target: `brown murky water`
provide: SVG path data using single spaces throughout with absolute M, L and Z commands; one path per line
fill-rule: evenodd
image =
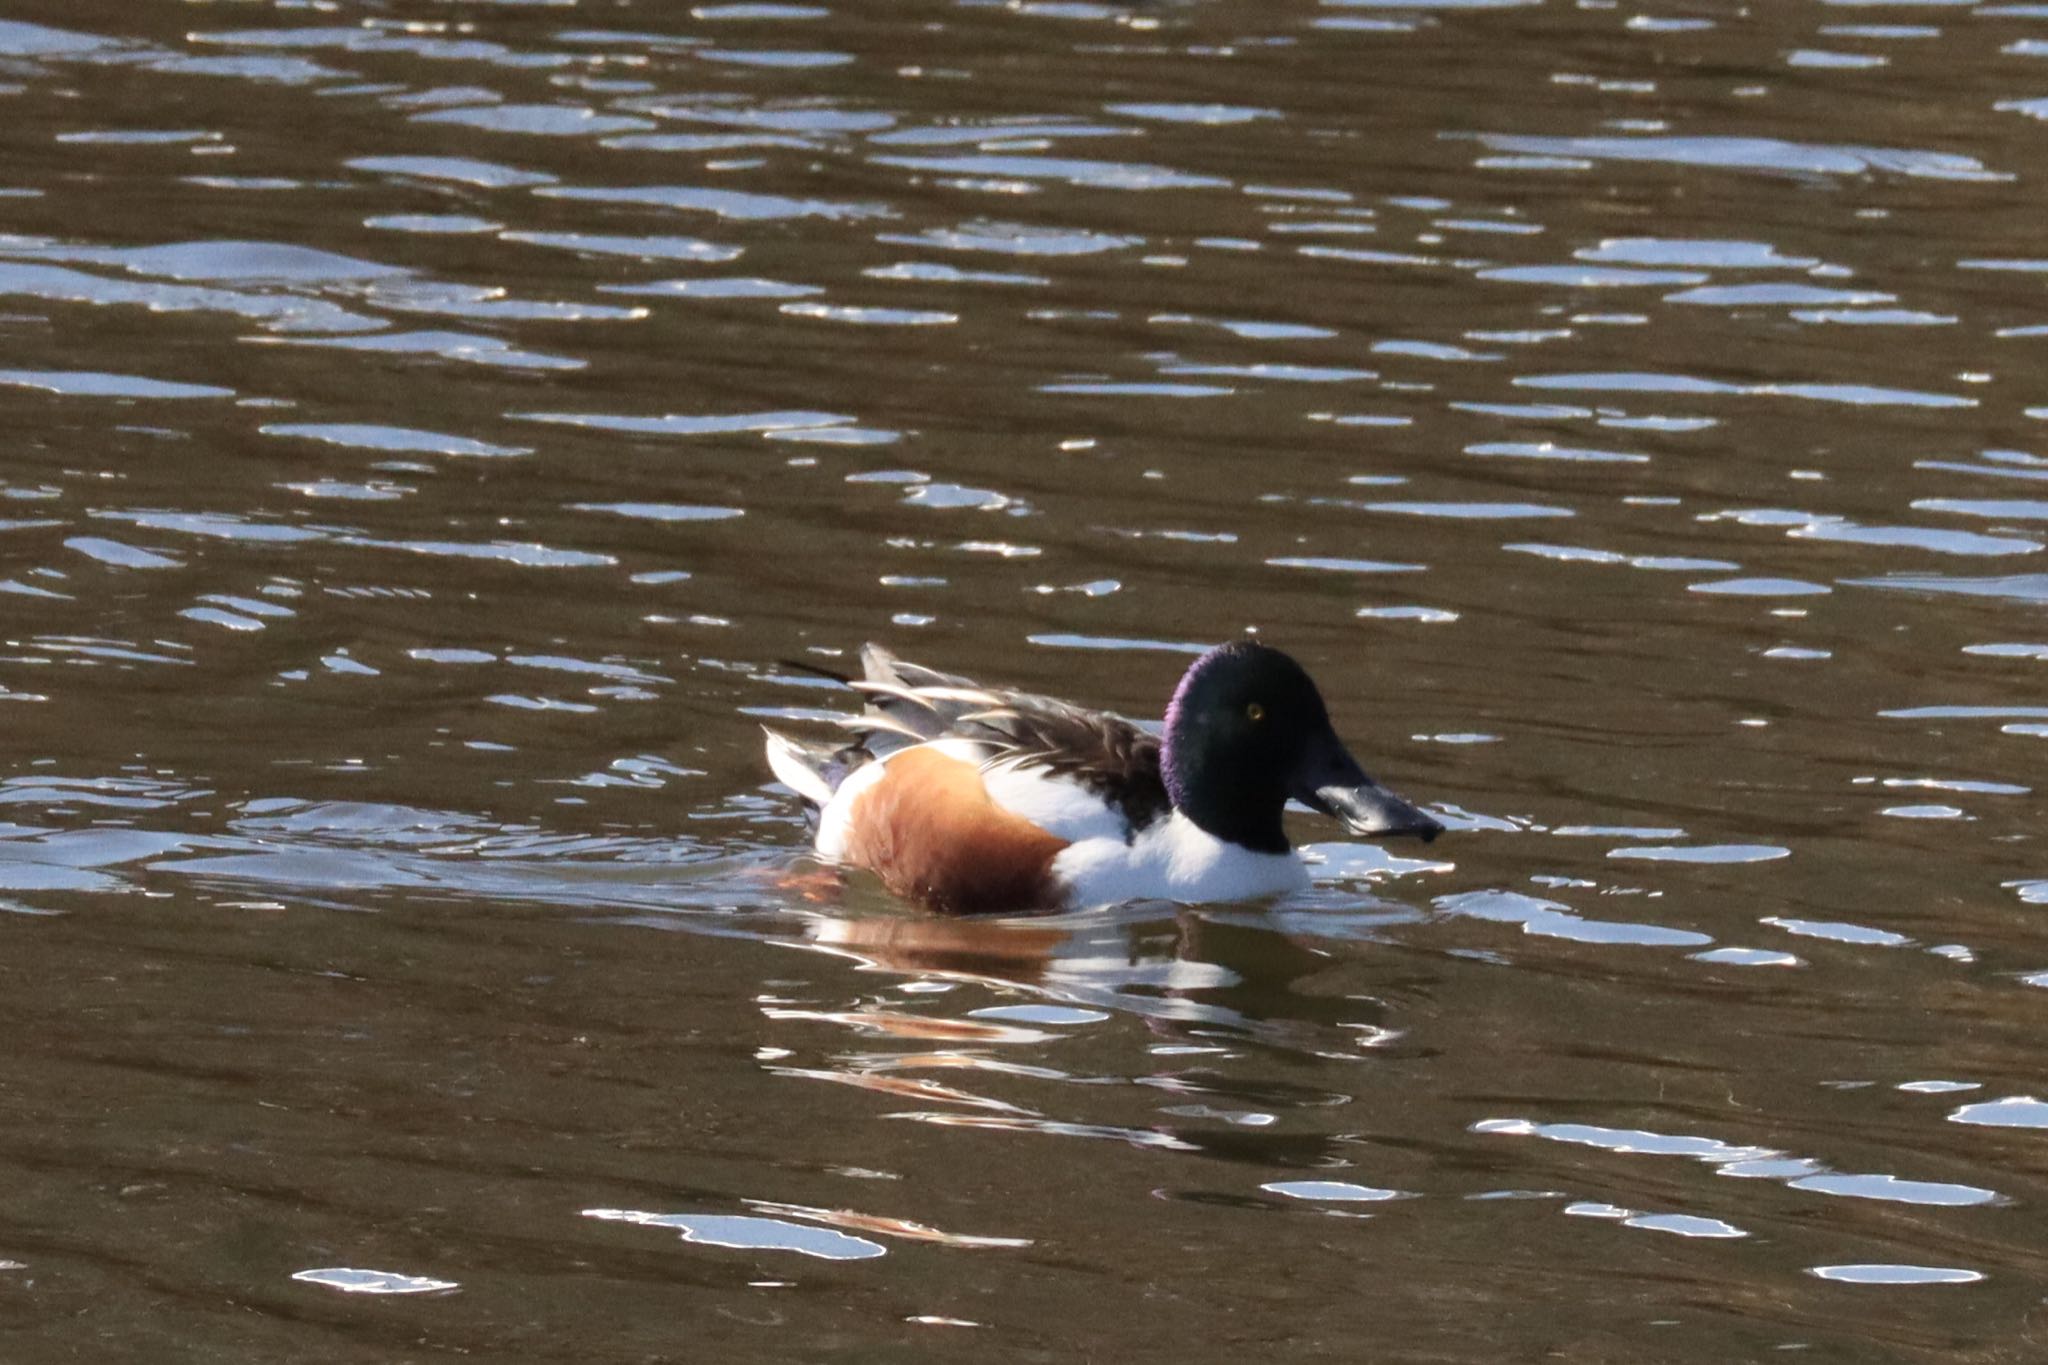
M 1984 4 L 983 4 L 10 0 L 0 21 L 0 906 L 0 1354 L 9 1360 L 868 1360 L 899 1357 L 1693 1361 L 2038 1359 L 2048 1290 L 2048 932 L 2037 776 L 2047 740 L 2048 6 Z M 1130 906 L 1033 922 L 942 922 L 806 864 L 802 821 L 761 764 L 755 722 L 838 704 L 775 660 L 835 658 L 870 637 L 943 667 L 1154 715 L 1190 650 L 1251 626 L 1307 661 L 1366 761 L 1455 825 L 1424 862 L 1324 839 L 1316 889 L 1272 907 Z

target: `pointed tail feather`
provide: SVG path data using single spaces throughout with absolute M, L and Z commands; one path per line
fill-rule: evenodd
M 821 808 L 830 801 L 839 784 L 850 770 L 841 752 L 822 746 L 805 745 L 764 726 L 768 762 L 778 780 L 795 791 L 808 803 Z
M 865 682 L 908 688 L 947 687 L 976 689 L 976 684 L 962 676 L 945 673 L 903 660 L 886 647 L 870 641 L 862 646 L 860 656 Z
M 853 680 L 850 674 L 809 661 L 787 658 L 776 660 L 779 666 L 796 672 L 826 679 L 845 685 L 851 684 Z

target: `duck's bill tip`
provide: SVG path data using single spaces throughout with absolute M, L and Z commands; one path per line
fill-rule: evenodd
M 1414 837 L 1426 843 L 1434 840 L 1445 828 L 1441 821 L 1386 789 L 1369 783 L 1361 785 L 1326 786 L 1316 790 L 1314 806 L 1339 820 L 1353 833 L 1375 837 Z

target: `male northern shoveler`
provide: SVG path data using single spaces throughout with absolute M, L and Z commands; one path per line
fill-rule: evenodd
M 1282 810 L 1291 797 L 1363 834 L 1436 837 L 1440 822 L 1372 781 L 1337 738 L 1315 683 L 1291 657 L 1264 644 L 1240 640 L 1209 650 L 1190 665 L 1174 693 L 1158 738 L 1119 717 L 1042 696 L 996 689 L 908 663 L 872 643 L 861 651 L 863 679 L 833 676 L 865 695 L 867 708 L 844 722 L 857 736 L 846 746 L 807 745 L 767 730 L 767 757 L 776 776 L 818 811 L 816 850 L 828 862 L 872 869 L 896 894 L 961 913 L 1080 907 L 1146 897 L 1197 902 L 1256 898 L 1307 885 L 1308 873 L 1284 834 Z

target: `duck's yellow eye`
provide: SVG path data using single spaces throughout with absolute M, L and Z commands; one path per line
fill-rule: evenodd
M 1251 702 L 1246 709 L 1246 715 L 1252 722 L 1260 722 L 1265 716 L 1266 712 L 1264 706 L 1257 702 Z

